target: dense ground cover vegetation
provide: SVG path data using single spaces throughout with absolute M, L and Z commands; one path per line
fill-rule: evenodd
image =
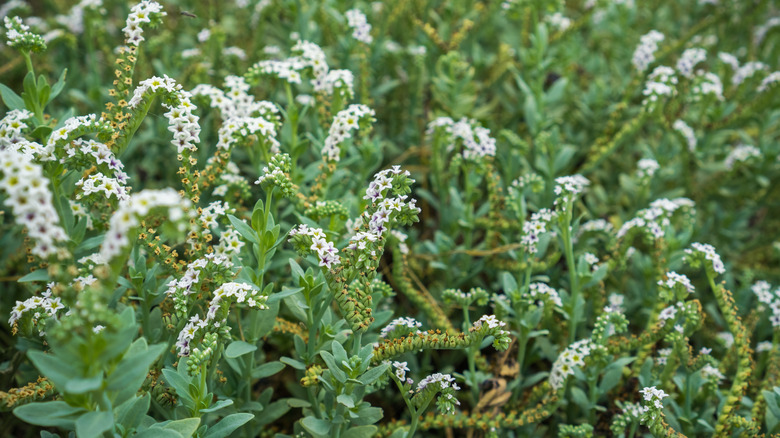
M 780 10 L 773 0 L 703 0 L 636 2 L 632 0 L 540 1 L 403 0 L 368 2 L 283 0 L 171 1 L 10 1 L 2 5 L 0 149 L 0 312 L 9 319 L 0 330 L 0 428 L 8 436 L 218 437 L 605 436 L 755 436 L 780 432 L 780 71 Z

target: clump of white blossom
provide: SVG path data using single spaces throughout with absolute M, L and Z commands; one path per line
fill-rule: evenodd
M 365 15 L 358 9 L 349 9 L 345 14 L 347 19 L 348 25 L 353 31 L 352 35 L 355 39 L 364 43 L 369 44 L 373 42 L 373 38 L 370 34 L 372 26 L 368 23 Z
M 58 311 L 66 308 L 59 297 L 52 297 L 52 288 L 55 283 L 49 283 L 45 292 L 38 296 L 34 296 L 24 301 L 17 301 L 11 311 L 8 323 L 12 327 L 26 314 L 32 315 L 33 324 L 38 327 L 40 336 L 44 336 L 42 319 L 47 318 L 56 317 Z
M 131 11 L 126 21 L 126 27 L 122 29 L 125 35 L 126 43 L 130 45 L 138 46 L 144 40 L 143 35 L 142 23 L 151 23 L 153 19 L 158 19 L 167 15 L 160 4 L 154 1 L 144 0 L 131 8 Z
M 753 76 L 758 72 L 767 70 L 768 68 L 764 63 L 757 61 L 751 61 L 736 69 L 732 77 L 732 84 L 736 86 L 741 84 L 745 81 Z
M 68 236 L 60 225 L 60 218 L 53 204 L 53 197 L 49 187 L 49 180 L 44 176 L 42 167 L 27 156 L 10 149 L 0 150 L 0 187 L 7 195 L 3 204 L 11 209 L 15 217 L 16 222 L 26 227 L 28 231 L 28 236 L 35 242 L 31 253 L 44 259 L 56 254 L 65 255 L 64 243 L 68 241 Z
M 693 129 L 686 123 L 681 119 L 677 119 L 673 124 L 673 129 L 679 133 L 686 141 L 687 147 L 690 152 L 694 152 L 696 148 L 697 144 L 697 140 L 696 135 Z
M 339 265 L 341 262 L 337 249 L 332 242 L 328 241 L 326 236 L 322 229 L 318 228 L 310 228 L 305 224 L 300 224 L 297 228 L 293 228 L 288 235 L 292 238 L 296 236 L 308 236 L 311 241 L 309 251 L 315 252 L 319 259 L 319 266 L 330 269 L 335 265 Z
M 750 288 L 756 296 L 759 302 L 768 306 L 772 314 L 769 318 L 773 328 L 780 327 L 780 288 L 776 288 L 773 292 L 771 291 L 772 287 L 767 281 L 758 281 Z
M 652 178 L 657 170 L 660 169 L 660 166 L 656 160 L 651 158 L 642 158 L 637 163 L 637 170 L 636 174 L 639 179 L 648 179 Z
M 576 369 L 585 365 L 585 358 L 590 354 L 595 345 L 588 339 L 582 339 L 571 344 L 560 354 L 554 363 L 549 378 L 549 384 L 555 390 L 562 388 L 566 380 L 569 376 L 574 375 Z
M 129 233 L 138 227 L 141 218 L 147 216 L 153 209 L 164 208 L 168 210 L 168 219 L 173 222 L 177 222 L 185 217 L 184 209 L 190 208 L 190 201 L 182 198 L 177 191 L 171 188 L 156 190 L 147 189 L 133 195 L 128 199 L 120 203 L 119 207 L 109 219 L 109 229 L 106 234 L 100 250 L 100 255 L 104 261 L 110 261 L 121 253 L 122 249 L 130 244 Z
M 713 246 L 708 244 L 704 244 L 697 242 L 691 243 L 691 248 L 685 249 L 686 256 L 685 260 L 690 263 L 695 267 L 703 259 L 708 266 L 715 272 L 719 274 L 725 273 L 725 267 L 720 257 Z
M 337 114 L 330 128 L 323 147 L 322 152 L 323 158 L 329 161 L 339 161 L 341 152 L 340 144 L 352 137 L 352 132 L 361 128 L 361 121 L 364 127 L 374 121 L 375 111 L 365 105 L 359 104 L 353 104 L 348 107 Z
M 449 141 L 446 147 L 447 151 L 454 150 L 459 141 L 463 148 L 462 155 L 464 159 L 474 160 L 488 156 L 495 156 L 496 150 L 496 140 L 490 136 L 490 130 L 479 125 L 478 121 L 471 119 L 463 118 L 456 122 L 452 119 L 448 117 L 440 117 L 429 123 L 427 130 L 427 134 L 432 134 L 441 128 L 449 135 L 448 139 Z
M 724 167 L 729 170 L 732 170 L 737 162 L 746 162 L 753 158 L 760 159 L 762 155 L 760 150 L 756 147 L 752 145 L 740 144 L 735 146 L 725 159 L 724 162 Z
M 527 253 L 532 255 L 538 253 L 538 245 L 541 235 L 551 231 L 550 224 L 556 216 L 554 212 L 548 209 L 542 209 L 532 214 L 530 220 L 523 223 L 523 233 L 520 242 L 522 247 Z
M 678 72 L 683 76 L 689 79 L 692 79 L 694 75 L 694 68 L 697 64 L 706 60 L 706 50 L 699 48 L 690 48 L 685 50 L 678 60 L 676 66 Z
M 676 92 L 675 87 L 678 81 L 673 68 L 666 66 L 657 66 L 648 77 L 643 93 L 646 97 L 643 102 L 643 105 L 652 104 L 658 102 L 659 98 L 673 96 Z
M 684 211 L 693 209 L 694 205 L 693 201 L 687 198 L 678 198 L 670 200 L 663 198 L 652 202 L 649 208 L 638 211 L 636 216 L 623 224 L 617 233 L 616 237 L 620 239 L 626 236 L 632 229 L 637 228 L 644 232 L 653 239 L 662 239 L 665 235 L 665 228 L 671 225 L 671 219 L 674 213 L 681 209 Z
M 190 100 L 192 94 L 182 89 L 181 85 L 166 75 L 162 77 L 152 77 L 140 82 L 128 104 L 128 108 L 132 109 L 142 102 L 158 93 L 165 93 L 168 100 L 161 105 L 169 111 L 164 114 L 168 121 L 168 130 L 173 133 L 172 144 L 177 147 L 177 152 L 181 155 L 185 150 L 192 152 L 197 150 L 196 144 L 200 142 L 199 134 L 200 132 L 199 117 L 192 113 L 197 108 Z
M 242 283 L 231 282 L 224 284 L 214 291 L 214 295 L 209 304 L 207 313 L 205 318 L 201 319 L 197 314 L 192 317 L 179 334 L 176 344 L 179 356 L 188 356 L 191 350 L 191 344 L 198 331 L 210 331 L 226 327 L 227 320 L 226 315 L 221 321 L 217 321 L 217 313 L 220 307 L 229 307 L 230 303 L 234 301 L 239 304 L 245 303 L 251 308 L 260 310 L 269 308 L 265 304 L 268 297 L 263 295 L 258 291 L 248 284 Z
M 632 63 L 639 72 L 644 72 L 655 59 L 655 53 L 658 49 L 658 43 L 664 40 L 664 35 L 656 30 L 652 30 L 640 38 L 640 43 L 635 50 L 632 59 Z
M 399 317 L 392 321 L 380 331 L 380 338 L 386 338 L 395 332 L 399 328 L 403 328 L 401 336 L 407 335 L 410 333 L 420 333 L 419 329 L 423 324 L 411 317 Z

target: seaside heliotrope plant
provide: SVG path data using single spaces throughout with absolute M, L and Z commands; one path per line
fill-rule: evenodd
M 780 435 L 780 65 L 780 10 L 775 2 L 695 1 L 472 2 L 431 0 L 365 2 L 262 0 L 221 3 L 93 0 L 42 3 L 14 0 L 0 4 L 0 311 L 6 315 L 0 333 L 0 410 L 7 436 L 391 438 L 432 437 L 752 437 Z

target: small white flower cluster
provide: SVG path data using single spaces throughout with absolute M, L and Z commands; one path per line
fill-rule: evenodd
M 683 302 L 677 302 L 676 304 L 668 306 L 659 313 L 658 319 L 658 323 L 660 327 L 665 326 L 667 320 L 676 320 L 677 314 L 677 309 L 683 307 Z
M 210 100 L 210 106 L 219 110 L 221 115 L 222 119 L 226 121 L 234 117 L 249 117 L 260 116 L 268 120 L 274 119 L 278 118 L 279 110 L 275 104 L 267 101 L 255 101 L 253 95 L 248 93 L 251 87 L 243 77 L 230 75 L 225 77 L 225 84 L 227 92 L 208 84 L 199 84 L 190 92 L 194 96 L 207 96 Z
M 647 409 L 637 403 L 626 403 L 623 408 L 623 413 L 628 415 L 634 419 L 639 419 L 646 410 Z
M 132 7 L 129 15 L 126 21 L 126 27 L 122 29 L 125 35 L 126 43 L 130 45 L 138 46 L 144 40 L 143 35 L 142 23 L 150 23 L 154 16 L 162 17 L 167 15 L 160 4 L 154 1 L 144 0 L 142 2 Z
M 685 249 L 685 253 L 693 257 L 696 257 L 698 253 L 704 256 L 704 259 L 710 261 L 713 271 L 720 274 L 725 273 L 725 267 L 720 257 L 716 252 L 715 248 L 711 245 L 694 242 L 689 249 Z M 685 260 L 689 259 L 686 255 Z
M 674 69 L 667 66 L 657 66 L 649 76 L 642 94 L 647 97 L 643 100 L 643 105 L 646 105 L 657 102 L 662 97 L 668 97 L 674 95 L 676 92 L 675 86 L 678 82 Z
M 582 339 L 571 344 L 561 353 L 553 364 L 549 379 L 550 386 L 556 391 L 563 387 L 568 376 L 574 375 L 576 368 L 585 365 L 585 359 L 591 352 L 594 346 L 589 339 Z
M 237 143 L 239 138 L 244 138 L 257 133 L 269 147 L 270 153 L 275 154 L 280 153 L 280 144 L 276 137 L 277 134 L 275 125 L 262 117 L 234 117 L 223 123 L 218 132 L 218 139 L 217 147 L 224 150 L 231 150 L 233 146 Z
M 290 237 L 301 235 L 310 236 L 312 242 L 309 249 L 317 253 L 319 260 L 319 265 L 329 269 L 341 262 L 338 252 L 333 243 L 327 240 L 326 236 L 322 229 L 318 228 L 310 228 L 305 224 L 300 224 L 297 228 L 293 228 L 289 233 Z
M 672 348 L 664 348 L 658 350 L 658 356 L 656 359 L 656 364 L 659 365 L 666 365 L 668 362 L 668 357 L 671 353 L 672 352 Z
M 736 56 L 726 52 L 719 52 L 718 57 L 720 61 L 730 66 L 732 70 L 737 70 L 739 67 L 739 62 Z
M 632 63 L 639 72 L 644 72 L 655 59 L 655 53 L 658 49 L 658 44 L 665 39 L 664 35 L 656 30 L 652 30 L 640 38 L 640 43 L 635 50 L 632 59 Z
M 76 196 L 78 200 L 96 193 L 103 193 L 106 199 L 110 199 L 113 195 L 117 201 L 125 201 L 129 199 L 128 189 L 116 178 L 109 177 L 100 172 L 84 177 L 74 184 L 81 190 Z
M 774 71 L 765 77 L 757 88 L 758 93 L 762 93 L 779 82 L 780 82 L 780 71 Z
M 696 148 L 697 144 L 697 140 L 696 135 L 693 129 L 681 119 L 677 119 L 673 124 L 673 129 L 677 131 L 686 141 L 687 146 L 689 151 L 694 152 Z
M 63 149 L 67 157 L 64 156 L 60 158 L 60 162 L 64 164 L 80 156 L 86 158 L 87 163 L 98 165 L 105 164 L 108 169 L 114 172 L 114 178 L 121 184 L 126 184 L 129 177 L 123 170 L 124 166 L 122 162 L 118 160 L 108 146 L 102 143 L 92 140 L 77 139 L 67 143 Z
M 537 302 L 537 305 L 543 306 L 545 300 L 551 301 L 556 307 L 563 307 L 562 301 L 558 293 L 555 289 L 544 283 L 530 283 L 528 294 L 531 299 Z
M 644 401 L 651 402 L 656 409 L 662 409 L 663 407 L 662 400 L 669 395 L 662 390 L 658 389 L 654 386 L 650 387 L 647 387 L 640 390 L 643 396 Z
M 26 143 L 30 143 L 22 136 L 22 131 L 30 127 L 24 121 L 32 117 L 33 113 L 25 109 L 16 109 L 7 112 L 5 116 L 0 121 L 0 150 L 10 149 L 13 150 L 19 150 L 19 152 L 24 153 L 20 148 L 21 144 Z
M 760 26 L 756 27 L 753 37 L 754 42 L 757 47 L 764 39 L 766 35 L 771 29 L 775 27 L 780 26 L 780 17 L 772 17 L 768 19 L 766 23 Z
M 546 17 L 546 21 L 554 28 L 558 31 L 562 32 L 569 28 L 572 23 L 570 19 L 559 12 L 553 14 Z
M 660 286 L 669 289 L 673 289 L 678 285 L 682 286 L 691 294 L 695 292 L 695 288 L 691 283 L 689 278 L 684 275 L 671 271 L 666 273 L 666 280 L 660 280 L 656 283 Z
M 496 153 L 496 140 L 490 136 L 490 130 L 479 125 L 477 121 L 472 119 L 462 118 L 456 123 L 449 117 L 440 117 L 429 123 L 426 133 L 430 135 L 438 128 L 444 128 L 445 132 L 450 134 L 450 142 L 447 146 L 448 151 L 455 149 L 457 138 L 462 141 L 463 148 L 462 155 L 464 159 L 475 160 L 489 156 L 493 157 Z
M 207 268 L 217 268 L 221 267 L 227 269 L 231 268 L 233 264 L 228 256 L 217 254 L 208 254 L 188 264 L 184 274 L 180 279 L 173 279 L 167 285 L 166 294 L 170 296 L 177 294 L 183 296 L 187 296 L 194 292 L 192 286 L 200 283 L 200 272 Z
M 625 300 L 625 296 L 620 294 L 615 293 L 611 293 L 608 297 L 608 306 L 605 306 L 604 312 L 624 313 L 623 305 Z
M 171 143 L 177 147 L 177 153 L 181 154 L 186 150 L 193 152 L 197 150 L 196 143 L 200 142 L 199 136 L 200 130 L 199 117 L 193 114 L 193 110 L 197 109 L 190 99 L 192 95 L 184 89 L 173 79 L 165 75 L 161 77 L 152 77 L 140 82 L 128 104 L 129 109 L 135 108 L 149 94 L 164 92 L 171 101 L 176 102 L 176 105 L 162 104 L 169 111 L 164 114 L 168 120 L 168 130 L 173 133 L 174 138 Z
M 185 326 L 179 334 L 176 344 L 179 356 L 188 356 L 191 349 L 191 343 L 198 331 L 204 329 L 208 330 L 210 326 L 218 329 L 226 324 L 226 318 L 221 321 L 215 321 L 217 312 L 223 300 L 235 300 L 236 303 L 245 303 L 249 306 L 256 309 L 265 309 L 269 308 L 265 304 L 267 297 L 262 295 L 249 284 L 243 283 L 230 282 L 224 284 L 214 291 L 214 296 L 210 302 L 208 310 L 205 319 L 200 319 L 199 315 L 194 315 Z
M 455 383 L 456 379 L 449 374 L 435 373 L 425 378 L 418 383 L 417 390 L 418 394 L 426 390 L 426 388 L 430 387 L 429 391 L 433 393 L 441 393 L 437 401 L 437 406 L 442 413 L 446 414 L 454 412 L 455 406 L 461 404 L 455 397 L 453 393 L 461 388 Z
M 350 70 L 342 69 L 335 69 L 329 71 L 322 80 L 317 81 L 315 84 L 315 91 L 320 92 L 324 92 L 329 95 L 333 95 L 334 91 L 338 91 L 342 99 L 350 99 L 354 97 L 354 75 Z
M 770 341 L 762 341 L 757 344 L 755 349 L 756 353 L 760 353 L 767 352 L 771 351 L 774 347 L 773 343 Z
M 473 328 L 478 329 L 482 328 L 483 324 L 487 326 L 490 329 L 506 327 L 506 323 L 497 319 L 495 315 L 483 315 L 481 318 L 473 323 Z M 505 330 L 504 332 L 508 334 Z
M 328 135 L 325 140 L 322 152 L 323 157 L 329 161 L 339 161 L 341 152 L 340 144 L 347 139 L 352 138 L 352 131 L 359 129 L 361 120 L 374 121 L 375 111 L 367 106 L 360 104 L 353 104 L 343 110 L 338 112 L 334 119 L 333 123 L 329 129 Z
M 590 183 L 588 179 L 581 175 L 577 174 L 573 175 L 559 177 L 555 179 L 556 185 L 554 188 L 555 197 L 554 204 L 561 212 L 565 212 L 568 207 L 570 202 L 573 202 L 578 195 L 584 192 L 586 188 Z
M 670 225 L 672 216 L 678 209 L 693 209 L 694 205 L 693 201 L 687 198 L 677 198 L 670 200 L 665 198 L 661 198 L 652 202 L 649 208 L 640 210 L 636 217 L 624 223 L 618 231 L 616 237 L 619 239 L 624 237 L 632 228 L 643 228 L 652 238 L 657 239 L 663 238 L 665 234 L 664 229 Z
M 41 166 L 33 162 L 30 157 L 9 149 L 0 150 L 0 188 L 8 195 L 3 204 L 11 209 L 16 218 L 17 223 L 25 226 L 28 231 L 28 235 L 35 243 L 31 253 L 44 259 L 58 253 L 62 254 L 65 249 L 58 246 L 68 240 L 68 236 L 60 225 L 60 218 L 53 204 L 53 198 L 49 186 L 49 180 L 44 176 Z
M 370 34 L 372 26 L 367 23 L 366 15 L 357 9 L 349 9 L 345 14 L 349 27 L 353 29 L 353 33 L 352 34 L 353 38 L 366 44 L 370 44 L 373 42 L 373 38 Z
M 394 331 L 399 327 L 405 327 L 409 329 L 414 333 L 420 333 L 419 329 L 423 324 L 411 317 L 401 317 L 393 320 L 385 327 L 381 330 L 380 334 L 380 338 L 386 338 Z
M 408 362 L 403 362 L 393 361 L 392 365 L 395 370 L 394 373 L 397 378 L 403 383 L 410 385 L 414 384 L 411 378 L 406 379 L 406 373 L 410 371 L 408 367 Z
M 760 159 L 762 155 L 760 150 L 754 146 L 745 144 L 738 144 L 728 155 L 724 161 L 724 167 L 729 170 L 732 170 L 736 162 L 745 162 L 753 158 Z
M 247 58 L 246 52 L 240 48 L 235 46 L 231 46 L 223 49 L 222 54 L 225 56 L 232 56 L 237 58 L 242 61 L 246 60 Z
M 651 158 L 642 158 L 637 163 L 637 170 L 636 174 L 638 179 L 651 179 L 659 168 L 660 170 L 660 166 L 656 160 Z
M 707 363 L 701 370 L 702 377 L 713 380 L 716 384 L 720 384 L 725 378 L 725 375 L 717 368 Z
M 780 327 L 780 288 L 775 289 L 775 291 L 771 293 L 771 285 L 765 281 L 758 281 L 751 288 L 761 303 L 768 305 L 772 313 L 769 319 L 774 328 Z
M 100 249 L 100 255 L 102 259 L 108 262 L 121 253 L 122 249 L 129 244 L 128 233 L 140 224 L 140 218 L 147 216 L 153 208 L 168 208 L 168 219 L 175 222 L 184 218 L 184 209 L 189 208 L 190 204 L 189 200 L 181 198 L 178 192 L 171 188 L 158 190 L 144 190 L 131 196 L 128 200 L 120 203 L 119 207 L 111 217 L 109 223 L 109 229 L 106 234 L 104 241 Z
M 409 184 L 415 182 L 410 177 L 410 171 L 404 171 L 396 164 L 390 169 L 383 170 L 375 174 L 374 178 L 369 185 L 363 198 L 371 203 L 361 216 L 363 223 L 368 223 L 368 232 L 359 232 L 351 238 L 347 249 L 354 250 L 364 249 L 368 244 L 381 238 L 387 230 L 386 224 L 399 215 L 411 214 L 416 216 L 421 210 L 416 204 L 416 199 L 412 199 L 407 202 L 408 195 L 402 195 L 391 198 L 388 193 L 393 187 L 393 177 L 403 174 Z M 371 255 L 375 255 L 373 251 Z
M 604 219 L 595 219 L 586 222 L 581 225 L 578 230 L 578 236 L 581 236 L 586 233 L 593 232 L 598 232 L 611 233 L 615 227 L 611 223 Z
M 53 131 L 46 143 L 43 159 L 53 159 L 52 156 L 55 152 L 56 147 L 60 144 L 66 143 L 74 132 L 78 130 L 96 131 L 105 125 L 104 121 L 100 119 L 94 114 L 90 114 L 84 116 L 72 117 L 66 120 L 63 127 Z
M 699 100 L 703 97 L 709 95 L 713 95 L 717 100 L 722 101 L 724 100 L 723 91 L 723 85 L 719 76 L 711 72 L 706 72 L 698 71 L 691 89 L 693 100 Z
M 735 71 L 732 77 L 732 84 L 736 86 L 742 84 L 746 80 L 754 75 L 758 72 L 767 70 L 768 68 L 764 63 L 756 61 L 751 61 L 740 67 Z
M 241 239 L 240 232 L 231 227 L 221 233 L 220 234 L 220 240 L 218 245 L 214 249 L 216 254 L 227 255 L 239 253 L 241 249 L 245 244 Z
M 218 226 L 217 220 L 227 214 L 231 209 L 227 202 L 219 201 L 215 201 L 210 203 L 207 207 L 201 209 L 201 212 L 198 219 L 203 228 L 210 229 Z
M 538 249 L 538 243 L 541 235 L 549 231 L 548 226 L 551 221 L 556 217 L 554 212 L 548 209 L 542 209 L 533 214 L 529 220 L 523 223 L 523 234 L 520 243 L 526 252 L 532 255 L 537 253 Z
M 30 27 L 24 24 L 21 18 L 17 16 L 12 17 L 4 16 L 4 24 L 6 31 L 7 44 L 11 47 L 25 46 L 31 43 L 37 45 L 45 45 L 43 38 L 35 33 L 29 32 Z
M 409 246 L 405 243 L 408 237 L 408 235 L 400 231 L 396 230 L 390 230 L 390 234 L 400 241 L 399 248 L 401 254 L 409 254 Z
M 105 13 L 102 0 L 82 0 L 71 8 L 71 9 L 67 15 L 58 15 L 56 18 L 57 22 L 67 27 L 71 33 L 79 35 L 84 32 L 84 11 L 87 10 L 94 11 L 102 14 Z
M 689 48 L 684 51 L 678 60 L 676 66 L 678 72 L 683 76 L 689 79 L 692 79 L 694 75 L 694 68 L 697 64 L 706 60 L 706 50 L 701 48 Z
M 57 312 L 65 307 L 62 303 L 59 297 L 51 298 L 51 289 L 55 283 L 48 283 L 46 291 L 39 296 L 34 296 L 24 301 L 17 301 L 10 314 L 9 325 L 13 327 L 22 316 L 28 312 L 32 314 L 34 323 L 39 327 L 41 335 L 43 335 L 42 328 L 42 324 L 37 324 L 42 316 L 52 317 L 56 317 Z
M 244 177 L 240 175 L 240 171 L 237 165 L 233 161 L 229 161 L 220 176 L 219 180 L 222 184 L 215 187 L 212 193 L 215 196 L 225 196 L 228 190 L 231 185 L 240 186 L 248 186 L 248 181 Z M 216 158 L 212 156 L 207 162 L 207 165 L 214 164 Z

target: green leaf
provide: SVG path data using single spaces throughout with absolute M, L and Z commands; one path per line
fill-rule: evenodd
M 296 369 L 303 370 L 307 369 L 304 363 L 294 359 L 287 357 L 280 357 L 279 361 L 292 367 Z
M 29 273 L 16 281 L 20 283 L 27 282 L 41 281 L 48 282 L 49 280 L 48 269 L 40 269 Z
M 332 347 L 333 355 L 338 363 L 340 363 L 348 360 L 348 356 L 346 351 L 342 345 L 338 342 L 333 342 Z
M 355 403 L 353 398 L 348 395 L 344 394 L 340 394 L 337 398 L 337 402 L 338 402 L 345 406 L 349 408 L 353 408 L 355 407 Z
M 166 368 L 162 371 L 165 378 L 165 382 L 172 388 L 174 389 L 177 395 L 181 400 L 183 405 L 188 406 L 192 405 L 194 401 L 190 395 L 188 390 L 190 382 L 175 370 L 168 368 Z
M 184 437 L 179 433 L 175 431 L 171 430 L 167 430 L 158 428 L 151 428 L 143 431 L 133 436 L 133 438 L 190 438 L 188 437 Z
M 51 93 L 46 104 L 50 103 L 53 99 L 57 97 L 63 89 L 65 85 L 65 80 L 68 70 L 64 69 L 61 74 L 58 80 L 51 89 Z
M 77 378 L 69 380 L 64 387 L 64 392 L 72 394 L 82 394 L 96 390 L 100 388 L 103 382 L 103 378 L 102 374 L 89 378 Z
M 201 408 L 199 412 L 204 413 L 209 413 L 214 412 L 229 406 L 233 405 L 233 400 L 229 399 L 224 399 L 226 400 L 220 400 L 215 403 L 208 408 L 202 409 Z
M 307 416 L 301 420 L 301 425 L 309 432 L 316 436 L 326 436 L 330 433 L 331 423 L 311 416 Z
M 762 390 L 762 394 L 763 394 L 766 401 L 767 407 L 772 413 L 776 418 L 780 418 L 780 407 L 778 407 L 777 400 L 774 393 L 766 390 Z
M 201 418 L 188 418 L 185 419 L 155 424 L 152 428 L 159 428 L 176 432 L 185 437 L 191 437 L 195 432 L 200 424 Z
M 584 411 L 588 411 L 590 407 L 590 402 L 587 396 L 584 391 L 580 388 L 576 387 L 571 387 L 571 393 L 573 401 Z
M 344 438 L 369 438 L 373 437 L 376 433 L 378 429 L 376 426 L 370 425 L 363 426 L 353 427 L 347 430 L 343 435 Z
M 267 303 L 273 303 L 279 301 L 284 298 L 291 296 L 303 290 L 303 287 L 297 288 L 290 288 L 282 289 L 282 291 L 272 294 L 268 297 Z
M 259 379 L 263 378 L 268 377 L 277 373 L 285 367 L 284 363 L 277 361 L 266 363 L 254 369 L 251 373 L 251 377 L 255 379 Z
M 287 400 L 287 404 L 292 408 L 307 408 L 311 406 L 311 403 L 305 400 L 296 398 L 290 398 L 288 399 Z
M 226 437 L 243 425 L 250 421 L 254 416 L 253 414 L 241 413 L 235 413 L 237 414 L 232 414 L 222 419 L 217 423 L 209 428 L 203 438 L 222 438 Z
M 148 412 L 150 406 L 151 396 L 148 392 L 142 397 L 136 397 L 128 400 L 115 409 L 115 420 L 117 424 L 121 424 L 126 429 L 137 428 L 141 423 L 145 414 Z
M 88 412 L 79 418 L 76 422 L 76 433 L 79 438 L 87 438 L 100 437 L 104 432 L 113 428 L 114 424 L 113 414 L 110 412 Z
M 38 426 L 53 427 L 57 427 L 68 430 L 74 430 L 76 421 L 83 413 L 88 412 L 83 408 L 72 407 L 63 401 L 52 401 L 48 402 L 32 403 L 20 406 L 13 410 L 14 415 L 26 422 Z
M 248 343 L 240 340 L 236 340 L 229 344 L 224 353 L 225 357 L 230 358 L 236 358 L 246 354 L 257 350 L 257 346 Z
M 390 367 L 390 363 L 384 363 L 380 365 L 370 369 L 359 377 L 358 379 L 362 384 L 366 385 L 370 385 L 380 377 Z
M 156 361 L 166 348 L 166 344 L 162 343 L 146 347 L 146 342 L 145 338 L 140 338 L 133 343 L 117 366 L 108 378 L 108 382 L 107 389 L 116 391 L 120 391 L 116 401 L 118 403 L 122 403 L 133 396 L 143 383 L 149 371 L 150 366 Z
M 383 416 L 383 412 L 381 408 L 376 407 L 372 407 L 365 402 L 362 407 L 357 411 L 357 417 L 352 420 L 353 424 L 358 426 L 363 425 L 369 425 L 375 423 L 380 420 Z
M 0 94 L 4 103 L 10 110 L 25 109 L 25 104 L 23 99 L 12 90 L 4 84 L 0 84 Z
M 334 357 L 330 352 L 324 351 L 320 351 L 320 354 L 323 359 L 328 367 L 328 369 L 338 381 L 343 383 L 346 382 L 347 378 L 346 374 L 339 368 Z M 338 344 L 336 341 L 332 344 Z
M 243 221 L 239 219 L 232 215 L 228 215 L 229 220 L 235 229 L 245 238 L 249 241 L 256 244 L 260 243 L 257 233 L 248 225 Z
M 66 388 L 67 382 L 80 377 L 78 371 L 70 364 L 66 363 L 59 359 L 54 355 L 45 353 L 41 351 L 29 351 L 28 356 L 33 364 L 41 374 L 51 380 L 55 387 Z

